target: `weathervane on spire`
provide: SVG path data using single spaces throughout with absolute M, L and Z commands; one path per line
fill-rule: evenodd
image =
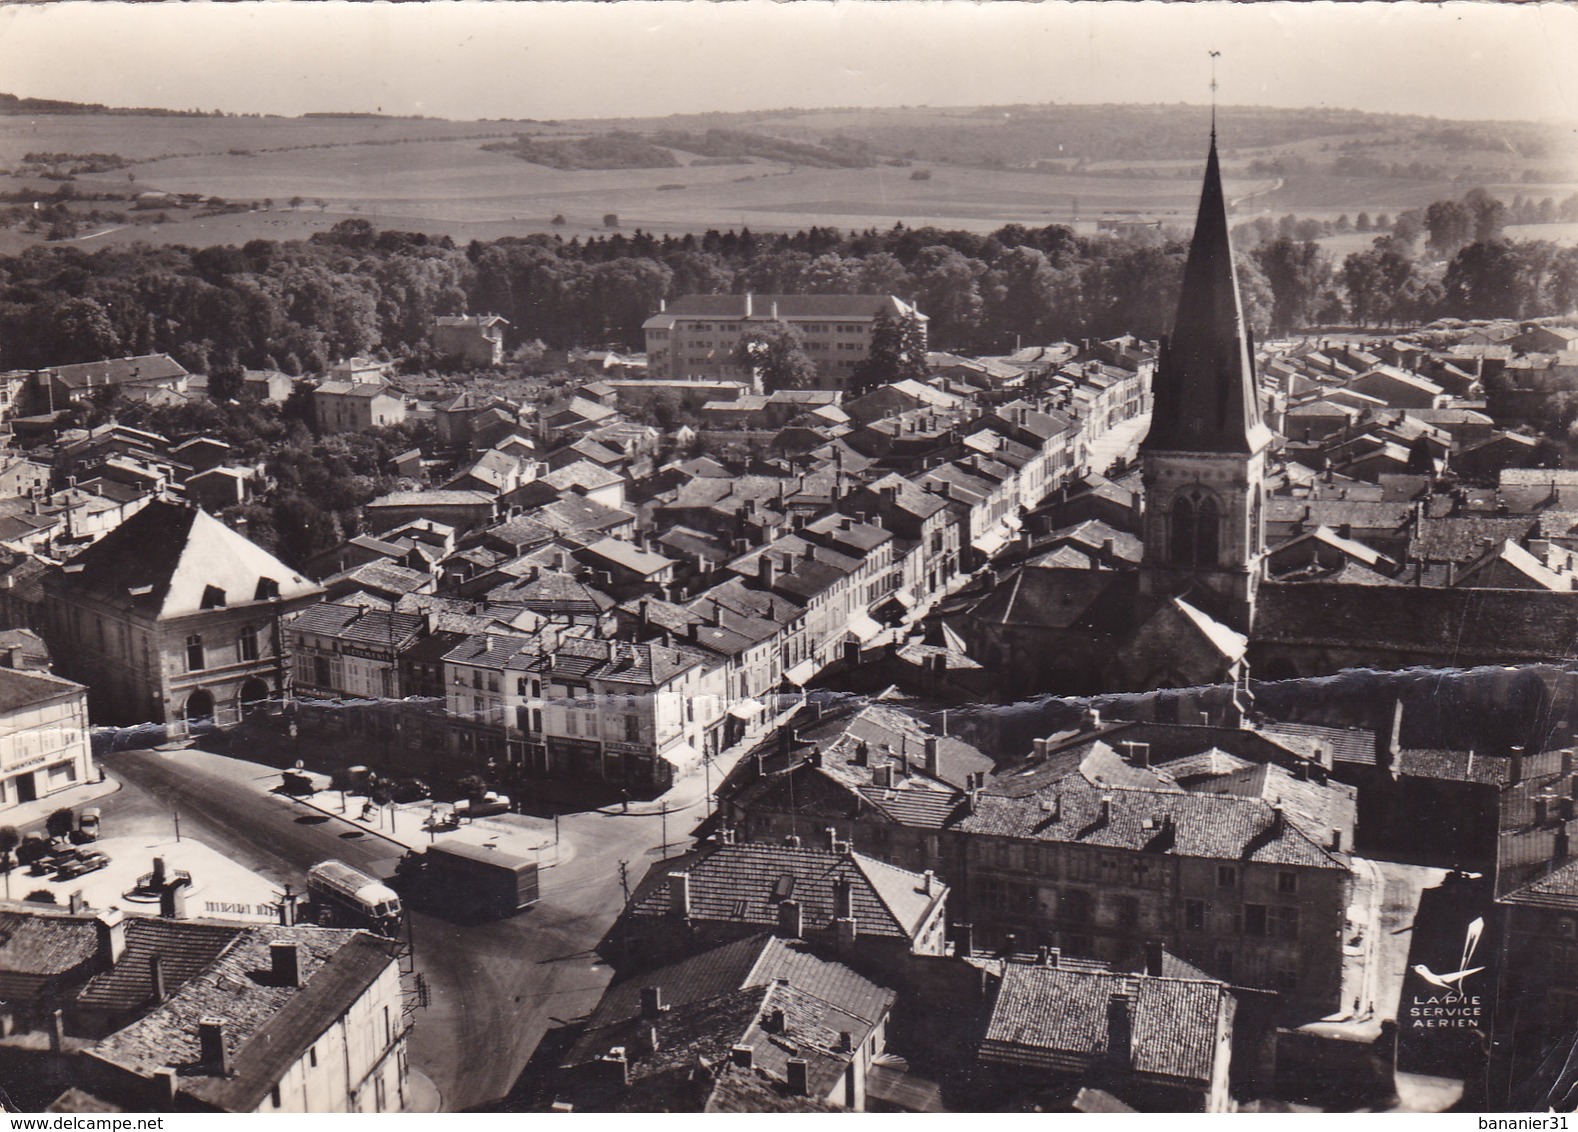
M 1218 87 L 1216 67 L 1216 61 L 1222 53 L 1217 50 L 1210 50 L 1209 54 L 1211 61 L 1211 79 L 1210 83 L 1211 97 L 1211 137 L 1213 146 L 1216 140 L 1216 94 Z

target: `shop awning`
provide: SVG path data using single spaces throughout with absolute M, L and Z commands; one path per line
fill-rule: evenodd
M 917 603 L 915 596 L 908 591 L 903 589 L 899 589 L 892 595 L 892 599 L 896 601 L 902 606 L 907 609 L 911 609 L 915 607 Z
M 799 663 L 784 672 L 784 679 L 797 687 L 801 687 L 811 679 L 816 673 L 816 668 L 814 662 L 810 660 L 806 660 Z
M 748 721 L 762 714 L 767 709 L 760 701 L 753 699 L 743 699 L 734 703 L 729 709 L 728 714 L 737 719 Z
M 997 530 L 984 535 L 977 539 L 972 541 L 971 547 L 982 555 L 991 556 L 1003 548 L 1009 542 L 1009 536 L 1005 531 Z
M 674 767 L 676 777 L 682 776 L 700 765 L 702 760 L 701 754 L 688 743 L 681 743 L 670 749 L 661 753 L 660 757 Z
M 864 613 L 857 613 L 850 618 L 847 625 L 848 632 L 860 643 L 864 644 L 883 631 L 883 627 L 873 619 Z

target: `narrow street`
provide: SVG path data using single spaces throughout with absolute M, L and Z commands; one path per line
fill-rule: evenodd
M 665 825 L 661 814 L 606 814 L 594 811 L 564 817 L 561 836 L 573 840 L 577 851 L 565 865 L 543 871 L 541 903 L 507 920 L 462 925 L 417 910 L 409 913 L 416 965 L 431 989 L 431 1007 L 416 1014 L 411 1060 L 438 1087 L 446 1112 L 494 1101 L 507 1093 L 548 1027 L 584 1015 L 596 1002 L 611 974 L 592 951 L 623 905 L 618 862 L 627 860 L 633 884 L 656 856 Z M 226 756 L 187 750 L 119 752 L 103 760 L 106 771 L 125 785 L 102 802 L 106 832 L 170 834 L 178 813 L 182 837 L 193 836 L 279 885 L 304 890 L 306 869 L 322 859 L 337 858 L 371 873 L 387 875 L 404 850 L 352 822 L 322 816 L 268 791 L 280 777 L 274 769 Z M 687 832 L 702 815 L 699 797 L 692 807 L 668 814 L 669 855 L 689 847 Z

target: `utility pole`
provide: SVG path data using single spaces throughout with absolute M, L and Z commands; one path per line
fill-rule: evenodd
M 179 843 L 181 839 L 180 826 L 180 816 L 178 810 L 172 810 L 173 820 L 174 820 L 175 840 Z
M 619 863 L 619 869 L 620 881 L 625 903 L 628 905 L 630 898 L 628 879 L 628 861 L 622 859 Z

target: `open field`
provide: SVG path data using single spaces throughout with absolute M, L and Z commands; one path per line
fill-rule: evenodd
M 148 212 L 133 213 L 128 226 L 89 225 L 78 239 L 87 246 L 139 240 L 197 245 L 306 237 L 348 217 L 362 217 L 380 227 L 418 230 L 463 241 L 551 231 L 566 237 L 604 233 L 603 216 L 616 213 L 621 229 L 670 234 L 745 226 L 760 230 L 794 230 L 821 223 L 847 228 L 932 225 L 988 232 L 1006 223 L 1069 224 L 1089 233 L 1100 216 L 1131 215 L 1189 226 L 1201 159 L 1165 156 L 1088 163 L 1085 172 L 1042 173 L 1031 169 L 929 161 L 888 148 L 877 153 L 912 164 L 820 169 L 755 158 L 728 165 L 701 164 L 695 155 L 674 150 L 679 168 L 561 171 L 481 148 L 489 141 L 523 132 L 570 134 L 613 123 L 450 122 L 368 118 L 279 119 L 55 115 L 0 118 L 0 167 L 13 168 L 27 152 L 115 153 L 135 163 L 126 169 L 77 176 L 73 189 L 129 196 L 151 190 L 219 197 L 234 202 L 273 200 L 274 210 L 206 217 L 172 208 L 159 225 Z M 1450 179 L 1356 178 L 1295 171 L 1285 177 L 1244 173 L 1251 156 L 1274 152 L 1266 147 L 1229 156 L 1227 190 L 1239 203 L 1237 219 L 1290 213 L 1320 218 L 1397 211 L 1460 195 L 1470 186 Z M 834 111 L 619 123 L 646 129 L 701 129 L 715 125 L 811 142 L 854 136 L 897 144 L 952 136 L 963 127 L 990 133 L 996 122 L 981 111 L 920 109 L 907 111 Z M 1578 183 L 1522 184 L 1511 179 L 1485 182 L 1497 195 L 1568 196 Z M 1312 159 L 1349 135 L 1317 133 L 1275 146 L 1275 154 L 1309 150 Z M 0 177 L 0 191 L 51 194 L 59 180 Z M 1441 148 L 1398 140 L 1403 149 L 1387 160 L 1443 159 Z M 0 251 L 13 252 L 40 237 L 0 229 Z M 1021 157 L 1040 135 L 1028 127 L 1012 134 Z M 1155 121 L 1143 121 L 1152 149 L 1162 144 Z M 98 208 L 125 211 L 130 204 L 109 200 Z M 297 195 L 309 202 L 297 212 L 285 207 Z M 1044 115 L 1035 129 L 1053 130 L 1057 121 Z

